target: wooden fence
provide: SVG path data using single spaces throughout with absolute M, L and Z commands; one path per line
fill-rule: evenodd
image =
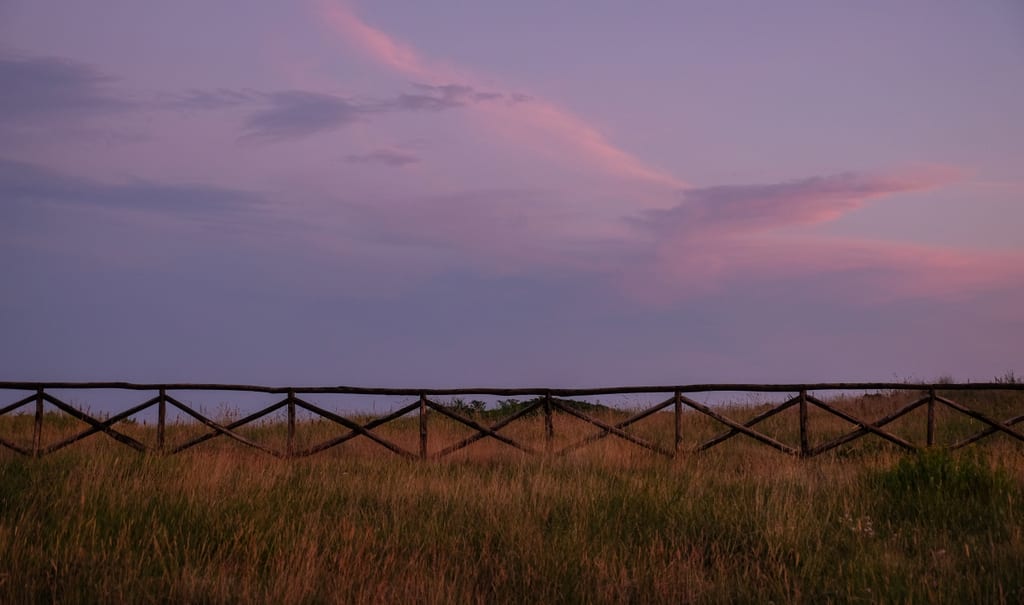
M 398 455 L 412 459 L 441 458 L 488 437 L 529 454 L 563 455 L 611 436 L 670 458 L 686 451 L 705 451 L 741 434 L 789 455 L 813 457 L 870 434 L 910 451 L 926 447 L 960 448 L 995 434 L 1003 434 L 1024 442 L 1024 435 L 1013 427 L 1024 420 L 1024 413 L 1001 421 L 942 395 L 937 392 L 1024 391 L 1024 383 L 907 384 L 901 383 L 736 384 L 613 387 L 582 389 L 520 388 L 401 389 L 346 387 L 277 387 L 219 384 L 137 384 L 121 382 L 54 382 L 50 383 L 0 382 L 0 392 L 29 391 L 28 395 L 0 408 L 0 416 L 34 404 L 33 436 L 30 447 L 0 437 L 0 446 L 26 456 L 38 457 L 52 453 L 100 432 L 137 451 L 164 454 L 177 454 L 215 437 L 226 437 L 280 459 L 311 456 L 361 436 Z M 171 395 L 178 391 L 243 392 L 285 395 L 281 400 L 235 421 L 217 422 Z M 867 391 L 916 392 L 922 396 L 879 419 L 860 419 L 814 395 L 819 392 Z M 416 400 L 389 414 L 363 424 L 308 401 L 311 395 L 331 394 L 412 397 Z M 48 390 L 99 390 L 153 391 L 157 394 L 137 405 L 101 420 L 59 399 Z M 442 396 L 532 396 L 532 400 L 512 414 L 488 426 L 436 401 Z M 566 398 L 604 395 L 668 395 L 664 400 L 614 424 L 587 414 Z M 745 421 L 736 421 L 692 396 L 720 392 L 763 393 L 787 393 L 793 396 Z M 283 409 L 287 411 L 287 440 L 284 450 L 274 449 L 238 433 L 238 429 Z M 986 428 L 951 444 L 936 445 L 936 407 L 942 406 L 980 422 Z M 296 411 L 300 409 L 341 426 L 348 432 L 306 448 L 296 447 Z M 628 426 L 670 408 L 674 416 L 674 448 L 666 448 L 627 431 Z M 683 448 L 683 412 L 687 407 L 722 424 L 723 432 L 693 448 Z M 476 431 L 467 438 L 430 452 L 428 413 L 435 412 Z M 90 427 L 55 443 L 43 444 L 44 404 L 48 404 Z M 814 445 L 810 444 L 808 411 L 812 407 L 844 420 L 856 428 L 839 437 Z M 799 443 L 791 446 L 753 428 L 758 424 L 794 406 L 798 406 Z M 499 433 L 502 429 L 528 415 L 544 414 L 546 446 L 538 449 Z M 419 452 L 409 451 L 373 430 L 413 413 L 419 418 Z M 172 406 L 206 426 L 209 431 L 180 443 L 166 442 L 167 406 Z M 925 444 L 915 444 L 884 429 L 886 425 L 925 405 L 927 412 Z M 157 406 L 156 443 L 150 446 L 114 428 L 116 424 Z M 553 446 L 555 435 L 553 415 L 565 414 L 596 427 L 597 432 L 556 450 Z

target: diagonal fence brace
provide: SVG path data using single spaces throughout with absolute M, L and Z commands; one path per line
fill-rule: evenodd
M 431 458 L 438 459 L 464 448 L 477 441 L 486 437 L 490 436 L 513 422 L 543 407 L 544 403 L 543 399 L 538 398 L 535 402 L 527 406 L 515 413 L 490 426 L 487 431 L 478 431 L 478 432 L 434 453 Z
M 592 424 L 616 436 L 639 446 L 663 455 L 669 458 L 674 458 L 674 452 L 670 451 L 639 437 L 631 434 L 621 429 L 572 408 L 566 400 L 551 398 L 551 404 L 560 410 L 579 419 Z M 675 399 L 674 396 L 670 403 L 674 403 Z
M 330 420 L 364 436 L 381 445 L 387 449 L 399 455 L 409 459 L 415 459 L 415 455 L 390 441 L 375 434 L 361 425 L 349 419 L 324 409 L 296 397 L 291 399 L 296 405 Z
M 865 423 L 861 425 L 862 427 L 848 433 L 811 449 L 808 454 L 810 456 L 815 456 L 840 446 L 871 433 L 873 431 L 867 427 L 872 427 L 875 429 L 880 429 L 885 426 L 929 402 L 930 397 L 925 397 L 909 404 L 872 423 Z
M 34 393 L 16 402 L 6 406 L 0 409 L 0 416 L 4 415 L 25 405 L 36 400 L 38 394 Z M 25 456 L 32 456 L 32 450 L 22 447 L 5 439 L 0 438 L 0 445 Z
M 492 438 L 530 454 L 536 454 L 537 452 L 531 448 L 523 445 L 512 439 L 498 433 L 494 430 L 462 416 L 451 411 L 431 400 L 427 400 L 426 403 L 429 408 L 443 415 L 448 417 Z M 436 454 L 435 457 L 440 457 Z
M 165 400 L 182 411 L 196 419 L 216 432 L 231 438 L 243 444 L 278 458 L 284 458 L 284 454 L 249 439 L 237 433 L 231 429 L 212 420 L 169 395 L 165 395 Z M 177 453 L 187 448 L 180 446 L 174 449 L 169 453 Z
M 232 422 L 222 427 L 227 429 L 232 430 L 253 422 L 274 412 L 283 407 L 287 404 L 288 399 L 286 398 L 250 415 Z M 171 454 L 178 453 L 225 433 L 222 431 L 215 429 L 212 431 L 198 436 L 170 450 Z
M 957 411 L 989 425 L 993 431 L 1000 431 L 1013 437 L 1020 441 L 1024 441 L 1024 435 L 1012 428 L 989 417 L 983 413 L 972 410 L 944 397 L 936 396 L 936 400 Z
M 98 431 L 101 431 L 116 440 L 127 446 L 142 452 L 146 452 L 149 448 L 142 443 L 112 428 L 107 424 L 98 420 L 51 395 L 47 393 L 42 393 L 42 398 L 64 412 L 73 417 L 90 425 Z M 45 449 L 40 451 L 40 454 L 49 452 Z
M 99 432 L 105 432 L 113 425 L 150 407 L 159 401 L 159 397 L 155 397 L 145 402 L 109 418 L 99 424 L 68 438 L 44 448 L 40 454 L 49 454 L 57 451 L 65 447 L 92 435 Z
M 742 424 L 745 428 L 750 428 L 771 417 L 799 403 L 801 398 L 797 396 L 782 403 L 751 418 Z M 733 428 L 697 446 L 696 451 L 704 451 L 742 433 L 737 429 Z
M 0 437 L 0 445 L 18 453 L 27 456 L 32 456 L 32 451 L 26 448 L 20 446 L 4 439 Z
M 649 408 L 643 410 L 632 416 L 611 426 L 617 429 L 623 429 L 652 415 L 662 410 L 675 404 L 675 396 L 674 396 Z M 556 455 L 562 456 L 577 450 L 607 437 L 613 434 L 610 430 L 601 430 L 600 432 L 594 433 L 555 452 Z
M 840 446 L 844 444 L 864 436 L 872 432 L 869 428 L 862 428 L 870 426 L 877 430 L 911 412 L 919 407 L 928 403 L 931 397 L 925 397 L 909 404 L 890 414 L 871 423 L 865 423 L 859 428 L 844 435 L 811 449 L 808 454 L 810 456 L 815 456 Z
M 36 400 L 38 394 L 34 393 L 16 402 L 4 407 L 5 408 L 0 408 L 0 416 L 4 415 L 18 408 L 23 406 Z
M 349 432 L 340 436 L 322 442 L 304 450 L 293 453 L 293 457 L 307 457 L 341 444 L 362 434 L 355 430 L 350 430 Z M 418 401 L 397 410 L 386 416 L 378 418 L 369 422 L 361 427 L 367 431 L 397 419 L 419 408 L 419 403 Z
M 949 447 L 952 451 L 967 446 L 995 433 L 1000 432 L 999 428 L 989 427 Z M 1020 415 L 1006 420 L 1002 424 L 1008 427 L 1010 427 L 1024 421 L 1024 415 Z
M 794 456 L 799 455 L 799 451 L 795 448 L 782 443 L 768 436 L 747 427 L 727 417 L 716 412 L 705 405 L 685 396 L 680 397 L 681 402 L 729 427 L 762 443 L 780 451 Z
M 839 409 L 832 406 L 813 396 L 808 395 L 806 400 L 819 408 L 860 427 L 859 431 L 869 432 L 878 436 L 910 451 L 918 451 L 918 447 L 891 433 L 877 427 L 882 426 L 876 422 L 875 424 L 865 422 Z M 888 420 L 885 424 L 892 421 L 920 405 L 926 404 L 929 398 L 926 397 L 908 406 L 892 419 Z M 813 454 L 820 453 L 816 447 Z M 857 437 L 849 437 L 852 439 Z

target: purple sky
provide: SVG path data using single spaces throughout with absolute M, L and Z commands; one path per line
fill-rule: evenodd
M 276 2 L 0 0 L 0 377 L 7 379 L 188 381 L 405 386 L 547 386 L 754 381 L 987 379 L 1024 368 L 1024 9 L 1019 1 L 701 2 L 503 2 L 497 3 L 307 0 Z

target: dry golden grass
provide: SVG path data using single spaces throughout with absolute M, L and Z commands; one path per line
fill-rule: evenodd
M 832 454 L 801 461 L 739 436 L 703 454 L 683 454 L 671 461 L 611 436 L 566 457 L 528 456 L 488 438 L 440 461 L 405 461 L 362 437 L 308 459 L 278 460 L 219 437 L 176 457 L 142 456 L 100 434 L 38 461 L 5 451 L 0 460 L 0 602 L 431 603 L 556 602 L 1021 602 L 1024 598 L 1024 512 L 1024 446 L 1000 437 L 958 454 L 905 455 L 874 436 L 852 443 Z M 671 449 L 673 417 L 667 412 L 644 421 L 629 430 Z M 433 414 L 429 422 L 432 452 L 473 432 Z M 721 426 L 698 414 L 684 415 L 684 440 L 689 447 L 722 431 Z M 544 449 L 544 419 L 532 416 L 501 432 Z M 413 417 L 381 428 L 380 434 L 416 452 L 419 426 Z M 855 415 L 874 419 L 900 404 L 894 399 L 837 401 Z M 793 445 L 797 441 L 795 408 L 764 424 L 764 431 Z M 812 436 L 816 443 L 850 429 L 847 422 L 813 411 Z M 557 447 L 598 430 L 571 418 L 556 416 Z M 299 426 L 299 441 L 306 446 L 345 431 L 331 423 L 311 422 Z M 26 418 L 0 417 L 0 436 L 25 443 L 32 433 Z M 284 447 L 284 427 L 274 423 L 242 431 L 274 447 Z M 923 409 L 892 429 L 915 443 L 923 440 Z M 954 439 L 978 426 L 942 415 L 940 437 Z M 176 425 L 167 434 L 173 443 L 203 431 L 198 426 Z M 124 427 L 142 441 L 155 442 L 153 426 Z M 80 427 L 47 425 L 47 443 Z M 1020 401 L 986 403 L 1000 419 Z M 739 420 L 753 416 L 757 407 L 727 409 Z M 608 411 L 606 421 L 625 417 Z

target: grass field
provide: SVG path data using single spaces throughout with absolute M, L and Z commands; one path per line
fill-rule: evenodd
M 739 436 L 703 454 L 682 454 L 672 461 L 611 437 L 565 457 L 528 456 L 488 438 L 442 461 L 406 461 L 361 438 L 308 459 L 278 460 L 219 438 L 175 457 L 140 455 L 100 434 L 37 461 L 3 450 L 0 464 L 0 602 L 427 603 L 941 602 L 1020 603 L 1024 594 L 1024 445 L 999 435 L 952 454 L 939 451 L 907 454 L 872 436 L 820 457 L 801 461 Z M 1022 413 L 1022 395 L 964 393 L 954 398 L 1001 419 Z M 880 417 L 911 396 L 888 394 L 870 399 L 840 398 L 835 405 L 866 418 Z M 673 421 L 669 413 L 654 415 L 629 430 L 672 449 Z M 984 426 L 944 410 L 938 418 L 938 442 L 953 442 Z M 683 418 L 687 446 L 722 431 L 711 419 L 689 412 Z M 430 419 L 432 451 L 472 432 L 434 415 Z M 30 416 L 0 416 L 0 436 L 23 443 L 32 440 Z M 818 443 L 851 429 L 847 422 L 812 412 L 812 439 Z M 381 434 L 415 451 L 419 424 L 412 418 L 381 428 Z M 543 418 L 529 417 L 502 432 L 543 446 Z M 795 444 L 795 409 L 765 423 L 764 432 Z M 559 443 L 569 443 L 596 430 L 560 415 L 555 426 Z M 923 409 L 893 423 L 893 432 L 922 443 Z M 279 418 L 244 433 L 279 448 L 285 432 Z M 304 444 L 343 432 L 329 423 L 305 421 L 298 429 Z M 47 418 L 46 443 L 82 428 L 66 418 Z M 175 443 L 203 429 L 182 423 L 168 428 L 168 439 Z M 152 444 L 156 429 L 139 422 L 124 431 Z M 752 404 L 719 409 L 742 421 L 762 408 Z M 625 415 L 606 410 L 608 421 Z

